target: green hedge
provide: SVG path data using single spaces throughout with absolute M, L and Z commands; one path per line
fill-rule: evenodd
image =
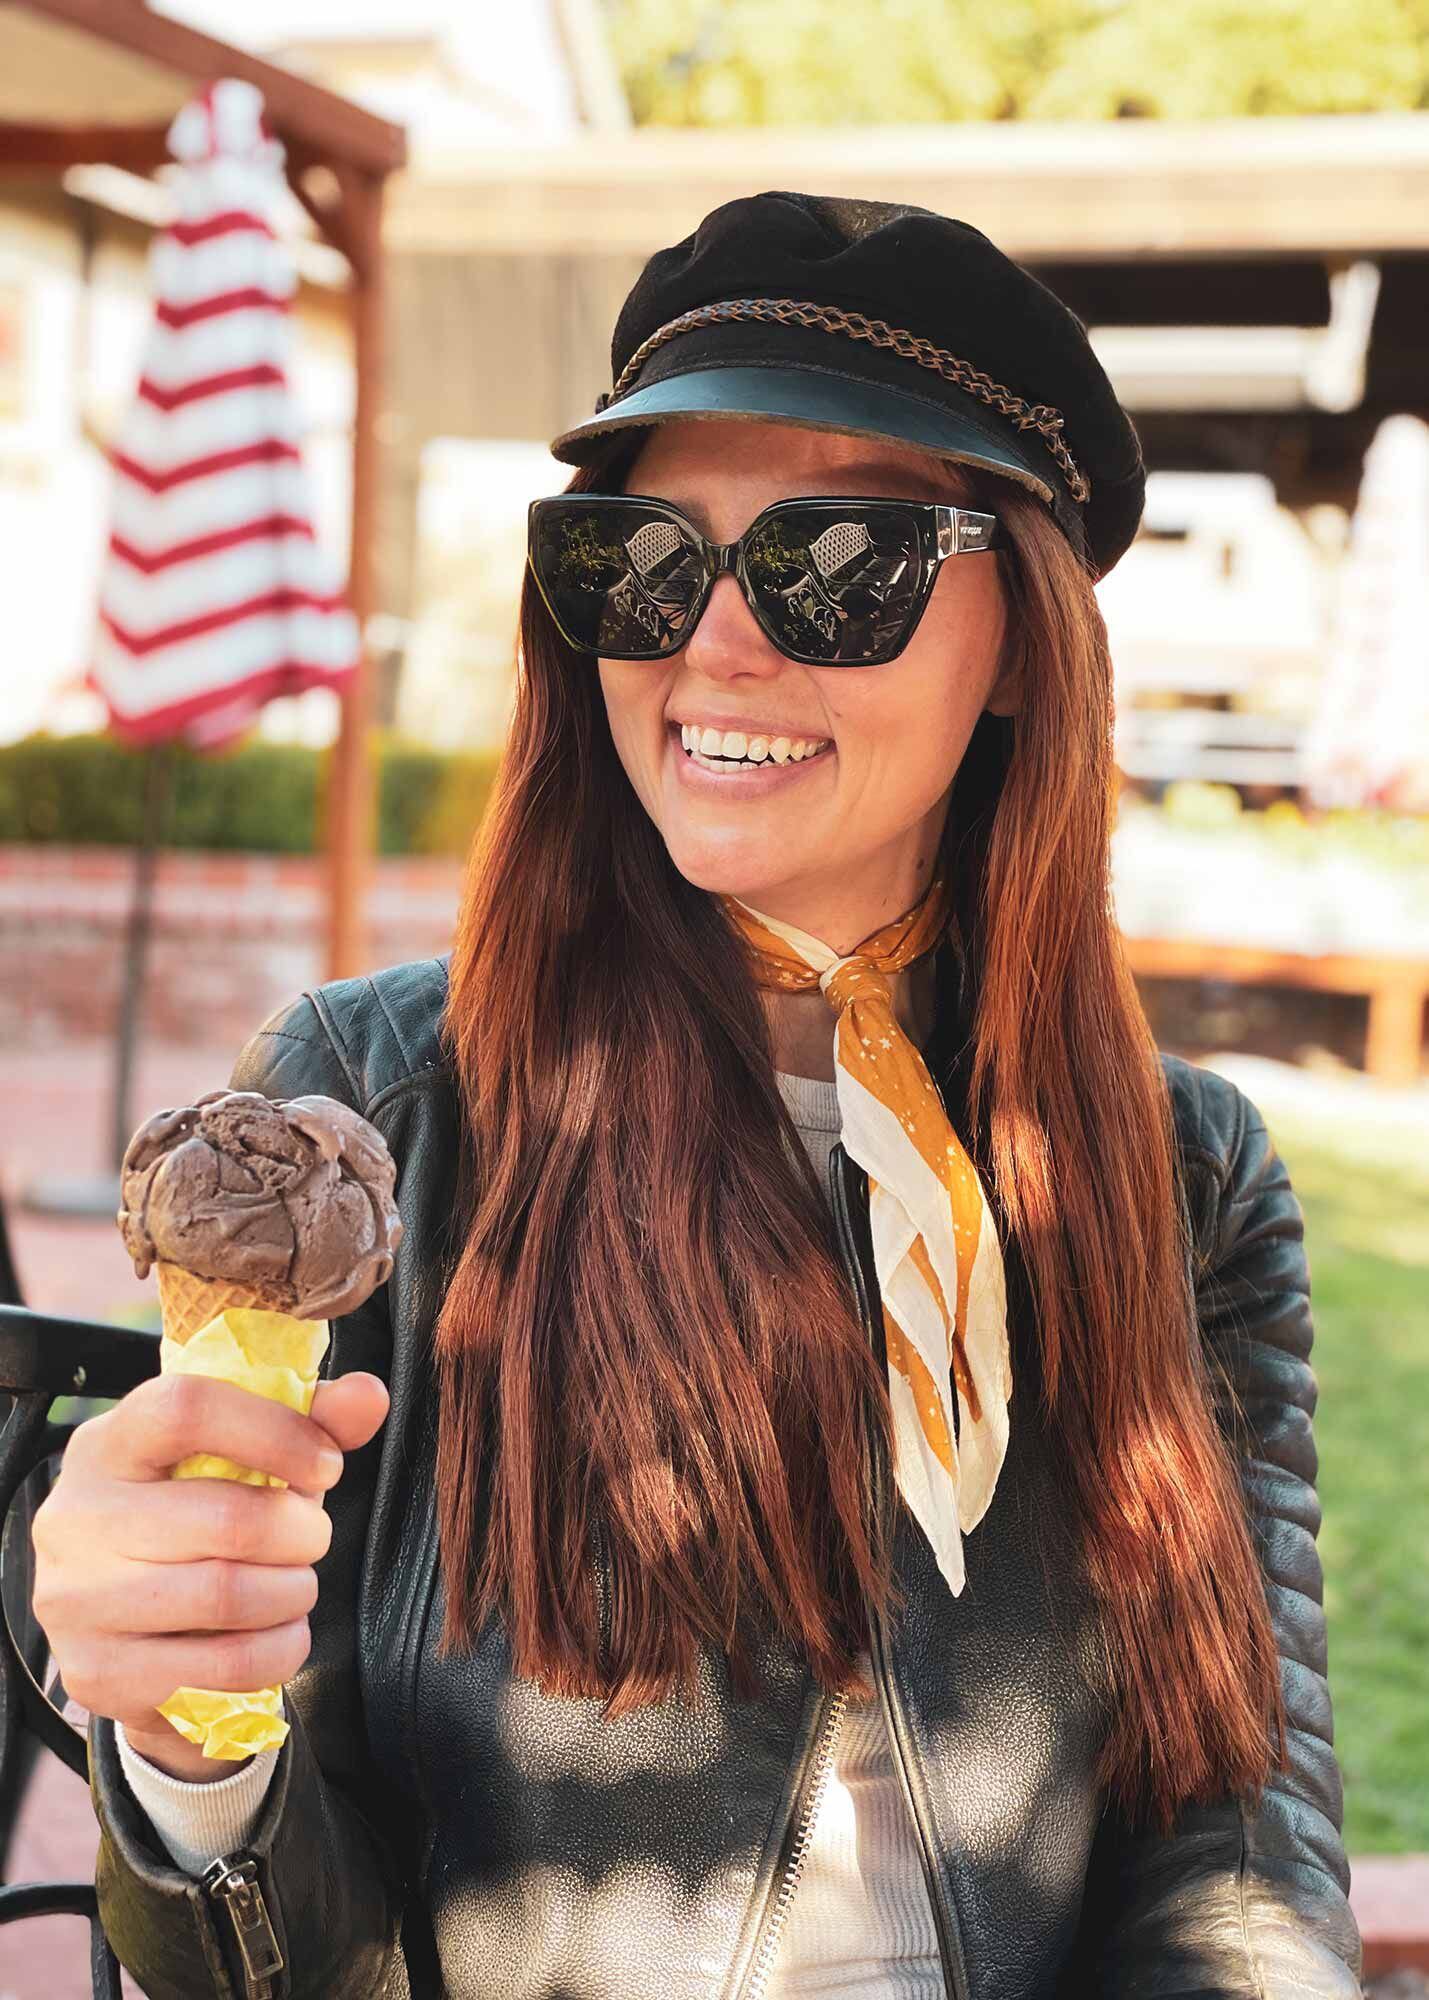
M 162 843 L 168 847 L 299 853 L 313 851 L 321 839 L 321 803 L 329 752 L 251 738 L 228 752 L 204 755 L 176 745 L 170 749 L 172 785 Z M 0 842 L 132 846 L 140 831 L 145 753 L 127 750 L 105 735 L 36 735 L 0 747 Z M 381 854 L 462 854 L 484 811 L 499 759 L 495 753 L 443 752 L 397 736 L 379 735 L 375 741 L 379 777 L 377 845 Z

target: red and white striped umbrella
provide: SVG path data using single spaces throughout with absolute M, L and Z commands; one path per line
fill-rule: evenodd
M 358 664 L 359 633 L 335 569 L 315 536 L 289 368 L 291 302 L 297 285 L 293 259 L 272 226 L 284 155 L 265 123 L 261 93 L 246 81 L 223 78 L 186 105 L 169 128 L 168 148 L 181 164 L 178 217 L 151 246 L 150 267 L 156 306 L 136 398 L 113 449 L 112 531 L 101 581 L 96 651 L 88 680 L 107 702 L 112 730 L 131 744 L 181 738 L 214 749 L 248 728 L 265 702 L 319 685 L 338 687 Z

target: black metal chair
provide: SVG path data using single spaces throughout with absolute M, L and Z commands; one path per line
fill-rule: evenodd
M 76 1320 L 27 1310 L 18 1301 L 18 1285 L 0 1214 L 0 1409 L 5 1412 L 0 1437 L 0 1688 L 0 1876 L 24 1789 L 37 1760 L 47 1748 L 87 1785 L 88 1763 L 85 1734 L 64 1718 L 65 1693 L 56 1673 L 46 1691 L 43 1678 L 49 1649 L 31 1608 L 33 1578 L 32 1521 L 71 1433 L 89 1409 L 70 1410 L 65 1421 L 52 1421 L 51 1407 L 58 1398 L 83 1398 L 85 1403 L 118 1398 L 159 1371 L 158 1335 L 134 1329 Z M 2 1884 L 0 1888 L 0 1924 L 39 1915 L 81 1915 L 89 1920 L 91 1981 L 95 2000 L 121 2000 L 120 1969 L 100 1924 L 93 1882 Z

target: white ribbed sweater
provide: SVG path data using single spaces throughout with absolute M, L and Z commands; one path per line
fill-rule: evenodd
M 765 2000 L 945 2000 L 934 1926 L 914 1833 L 896 1775 L 880 1705 L 854 1705 L 843 1711 L 796 1890 L 777 1948 Z M 243 1848 L 256 1821 L 278 1753 L 270 1750 L 216 1785 L 192 1784 L 166 1776 L 129 1746 L 121 1726 L 116 1733 L 125 1779 L 179 1868 L 197 1876 L 214 1857 Z M 827 1191 L 831 1187 L 830 1152 L 841 1128 L 835 1084 L 776 1071 L 787 1107 Z

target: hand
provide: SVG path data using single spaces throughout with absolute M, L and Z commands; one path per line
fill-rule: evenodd
M 58 1479 L 34 1517 L 34 1609 L 68 1693 L 91 1712 L 122 1722 L 134 1749 L 174 1776 L 207 1781 L 232 1776 L 241 1764 L 207 1758 L 156 1712 L 178 1686 L 242 1692 L 284 1683 L 304 1664 L 310 1645 L 308 1617 L 318 1597 L 315 1563 L 327 1552 L 332 1530 L 322 1499 L 342 1475 L 343 1454 L 368 1443 L 388 1414 L 389 1394 L 377 1376 L 358 1373 L 317 1384 L 309 1417 L 228 1383 L 187 1376 L 163 1376 L 140 1385 L 108 1412 L 81 1424 L 66 1448 Z M 197 1451 L 223 1455 L 288 1481 L 287 1491 L 216 1479 L 172 1480 L 171 1467 Z

